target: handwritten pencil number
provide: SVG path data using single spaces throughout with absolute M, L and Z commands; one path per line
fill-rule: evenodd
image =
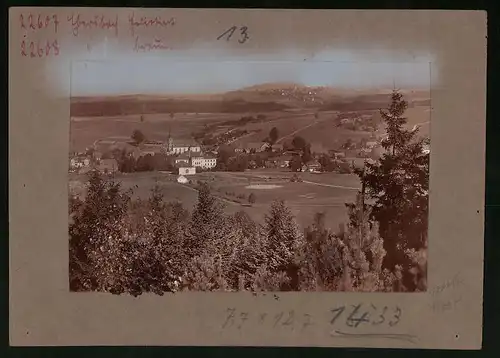
M 352 327 L 357 328 L 361 323 L 365 322 L 365 323 L 369 322 L 368 316 L 368 312 L 365 311 L 361 316 L 356 317 L 361 307 L 361 304 L 359 304 L 354 306 L 354 309 L 348 317 L 346 321 L 346 324 L 350 327 Z
M 234 324 L 234 321 L 236 309 L 234 308 L 229 308 L 227 309 L 228 315 L 225 321 L 222 326 L 223 329 Z
M 29 22 L 29 26 L 32 30 L 36 30 L 36 28 L 33 21 L 33 15 L 31 14 L 29 14 L 28 18 Z
M 290 311 L 289 311 L 287 319 L 281 324 L 285 326 L 292 325 L 293 325 L 294 319 L 294 311 L 292 310 Z
M 385 314 L 387 310 L 387 306 L 384 306 L 383 310 L 381 311 L 383 312 L 378 315 L 378 319 L 372 322 L 373 325 L 379 325 L 385 322 Z M 372 308 L 376 309 L 376 307 L 372 305 Z
M 30 57 L 32 58 L 36 57 L 35 48 L 35 44 L 32 42 L 30 42 Z
M 24 21 L 24 16 L 22 13 L 19 17 L 20 23 L 20 25 L 22 29 L 26 29 L 26 27 Z
M 283 312 L 281 312 L 275 315 L 275 321 L 273 327 L 276 327 L 279 323 L 283 317 Z
M 331 313 L 333 313 L 333 317 L 330 322 L 330 323 L 332 326 L 344 311 L 345 310 L 345 306 L 341 306 L 335 309 L 331 310 Z
M 249 312 L 241 312 L 240 314 L 240 318 L 241 322 L 239 326 L 238 325 L 238 329 L 242 329 L 241 328 L 248 319 L 249 314 L 247 313 Z
M 401 316 L 402 312 L 400 308 L 398 307 L 396 307 L 393 319 L 389 322 L 389 326 L 394 326 L 399 323 Z
M 227 39 L 226 40 L 226 41 L 230 41 L 230 40 L 238 28 L 237 26 L 233 26 L 227 30 L 220 35 L 217 39 L 217 40 L 221 40 L 223 38 Z M 240 37 L 238 40 L 239 43 L 242 44 L 244 43 L 250 38 L 248 32 L 248 27 L 244 26 L 239 28 L 240 32 Z
M 240 28 L 241 36 L 241 38 L 237 41 L 242 44 L 242 43 L 246 42 L 249 38 L 249 36 L 247 32 L 248 28 L 245 26 L 244 26 Z
M 25 57 L 28 56 L 26 52 L 26 41 L 23 40 L 21 43 L 21 55 Z

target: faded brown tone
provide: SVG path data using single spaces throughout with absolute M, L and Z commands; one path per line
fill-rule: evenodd
M 362 11 L 162 10 L 165 16 L 176 16 L 177 24 L 169 36 L 169 45 L 175 48 L 188 48 L 194 45 L 225 47 L 238 55 L 269 53 L 274 49 L 303 49 L 309 59 L 316 51 L 331 47 L 363 49 L 367 59 L 376 58 L 381 48 L 394 51 L 393 61 L 411 61 L 419 51 L 431 53 L 436 57 L 431 69 L 439 71 L 439 83 L 433 82 L 431 98 L 432 104 L 429 251 L 429 292 L 421 295 L 389 294 L 290 293 L 280 294 L 278 301 L 270 295 L 186 293 L 167 296 L 120 297 L 97 294 L 70 294 L 67 285 L 67 163 L 69 124 L 69 92 L 50 95 L 45 67 L 51 62 L 50 58 L 31 59 L 19 56 L 19 40 L 22 36 L 17 25 L 19 10 L 11 10 L 10 47 L 10 96 L 9 131 L 10 145 L 10 239 L 11 345 L 293 345 L 452 348 L 462 349 L 479 348 L 481 341 L 482 307 L 485 103 L 486 63 L 486 13 L 459 11 Z M 360 302 L 373 303 L 379 306 L 399 304 L 405 317 L 396 332 L 417 335 L 419 340 L 415 345 L 396 340 L 331 338 L 328 321 L 317 321 L 313 328 L 301 332 L 262 326 L 250 320 L 244 329 L 220 329 L 229 306 L 256 315 L 260 312 L 294 311 L 322 318 L 336 304 L 354 304 Z M 73 39 L 70 28 L 61 23 L 58 37 L 61 43 L 61 54 L 57 57 L 59 66 L 69 66 L 70 61 L 85 59 L 87 39 L 83 36 Z M 214 41 L 226 27 L 243 24 L 252 30 L 252 39 L 244 44 Z M 120 46 L 130 50 L 130 34 L 120 33 Z M 71 9 L 55 10 L 44 8 L 43 13 L 56 12 L 65 18 Z M 125 23 L 128 10 L 98 10 L 119 12 Z M 159 10 L 140 10 L 145 13 L 157 14 Z

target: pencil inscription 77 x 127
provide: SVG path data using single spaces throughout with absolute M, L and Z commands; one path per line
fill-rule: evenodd
M 335 306 L 328 312 L 316 317 L 309 312 L 302 312 L 295 310 L 286 310 L 271 312 L 254 312 L 239 310 L 233 307 L 227 309 L 221 327 L 223 330 L 232 328 L 241 329 L 246 325 L 256 324 L 259 326 L 266 326 L 271 329 L 284 328 L 288 328 L 292 330 L 299 329 L 301 332 L 314 325 L 325 325 L 330 330 L 334 328 L 345 328 L 352 329 L 361 328 L 365 326 L 392 328 L 398 325 L 402 318 L 402 309 L 397 306 L 385 306 L 379 307 L 373 304 L 365 304 L 359 303 L 354 305 L 341 305 Z

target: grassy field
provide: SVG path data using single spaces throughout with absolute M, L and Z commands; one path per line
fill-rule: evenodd
M 203 129 L 206 124 L 232 119 L 237 120 L 242 116 L 235 114 L 229 114 L 225 113 L 219 114 L 176 114 L 173 119 L 167 114 L 153 114 L 144 116 L 144 120 L 142 123 L 139 115 L 120 116 L 116 117 L 84 117 L 72 118 L 70 124 L 70 142 L 73 150 L 80 151 L 93 144 L 95 140 L 111 137 L 124 137 L 129 138 L 135 129 L 137 129 L 143 132 L 148 139 L 157 140 L 166 140 L 170 132 L 173 137 L 185 139 L 190 138 L 193 131 L 197 131 Z
M 135 129 L 141 130 L 149 139 L 158 140 L 167 140 L 169 133 L 175 138 L 190 138 L 192 133 L 202 130 L 207 125 L 227 121 L 238 121 L 246 113 L 222 113 L 196 114 L 176 114 L 173 119 L 167 114 L 153 114 L 144 116 L 145 120 L 141 123 L 140 116 L 134 115 L 115 117 L 95 117 L 75 118 L 71 119 L 70 136 L 72 150 L 81 151 L 99 139 L 111 137 L 118 137 L 129 138 Z M 311 143 L 314 148 L 320 148 L 325 151 L 337 148 L 349 138 L 356 140 L 369 136 L 369 132 L 354 131 L 343 128 L 336 127 L 335 122 L 338 112 L 321 112 L 316 120 L 313 112 L 309 110 L 300 110 L 293 113 L 273 112 L 265 113 L 267 119 L 263 122 L 248 124 L 236 127 L 243 130 L 260 131 L 244 137 L 234 142 L 235 145 L 253 142 L 260 142 L 266 138 L 271 128 L 277 127 L 281 141 L 290 140 L 296 135 L 301 136 Z M 427 107 L 420 106 L 407 109 L 408 125 L 410 127 L 416 124 L 421 124 L 421 134 L 428 136 L 430 115 Z M 231 126 L 224 126 L 220 131 L 232 128 Z
M 263 223 L 265 214 L 269 211 L 272 201 L 279 199 L 284 200 L 296 218 L 302 229 L 311 224 L 315 213 L 320 212 L 325 212 L 328 226 L 333 229 L 337 229 L 339 224 L 347 221 L 347 213 L 344 203 L 354 201 L 359 183 L 356 176 L 331 173 L 319 174 L 301 173 L 301 177 L 304 181 L 300 183 L 290 182 L 291 172 L 267 171 L 249 171 L 241 173 L 218 172 L 212 173 L 202 173 L 189 177 L 193 180 L 202 180 L 210 183 L 213 193 L 225 206 L 225 211 L 232 214 L 241 211 L 247 212 L 255 221 Z M 180 201 L 187 209 L 192 210 L 197 201 L 197 192 L 194 188 L 175 182 L 176 176 L 171 174 L 150 172 L 148 173 L 118 174 L 115 179 L 121 182 L 124 189 L 132 188 L 136 186 L 134 196 L 147 199 L 154 184 L 158 183 L 167 201 Z M 279 187 L 273 189 L 248 189 L 248 185 L 263 185 L 268 185 L 272 184 Z M 249 203 L 247 199 L 251 192 L 256 196 L 256 202 L 251 206 L 241 205 Z M 73 176 L 71 180 L 83 182 L 85 176 Z

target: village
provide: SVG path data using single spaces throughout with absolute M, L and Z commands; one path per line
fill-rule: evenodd
M 145 171 L 164 171 L 177 174 L 179 182 L 187 182 L 186 177 L 203 171 L 240 171 L 269 168 L 301 172 L 321 173 L 327 171 L 337 171 L 341 173 L 349 173 L 353 165 L 361 159 L 370 158 L 381 145 L 375 141 L 367 141 L 363 143 L 349 142 L 344 146 L 345 150 L 331 150 L 323 152 L 308 152 L 307 144 L 300 148 L 285 144 L 271 144 L 267 142 L 248 143 L 243 145 L 222 145 L 215 148 L 206 147 L 191 139 L 175 139 L 169 138 L 166 142 L 145 140 L 139 143 L 123 138 L 108 138 L 97 141 L 84 152 L 71 153 L 70 160 L 70 172 L 82 174 L 94 169 L 106 174 L 118 172 Z M 357 155 L 352 158 L 346 157 L 346 152 L 354 152 L 357 148 Z M 131 161 L 135 164 L 133 169 L 128 165 Z M 297 142 L 301 142 L 301 137 L 295 137 Z
M 382 138 L 373 131 L 370 137 L 363 137 L 358 140 L 348 139 L 336 150 L 324 148 L 308 142 L 298 134 L 288 140 L 273 138 L 272 130 L 266 139 L 260 142 L 242 143 L 238 140 L 248 135 L 248 131 L 243 131 L 233 128 L 215 137 L 187 138 L 173 138 L 169 135 L 165 140 L 149 140 L 140 130 L 135 130 L 130 137 L 108 137 L 97 140 L 83 152 L 70 152 L 70 172 L 82 174 L 94 169 L 106 174 L 151 171 L 166 172 L 177 175 L 178 183 L 189 183 L 189 176 L 202 172 L 229 171 L 246 171 L 272 169 L 283 171 L 316 173 L 335 172 L 342 174 L 351 173 L 354 167 L 361 165 L 366 160 L 375 159 L 383 153 L 381 142 Z M 367 115 L 354 117 L 350 113 L 338 115 L 337 125 L 354 130 L 368 130 L 360 123 L 369 122 Z

